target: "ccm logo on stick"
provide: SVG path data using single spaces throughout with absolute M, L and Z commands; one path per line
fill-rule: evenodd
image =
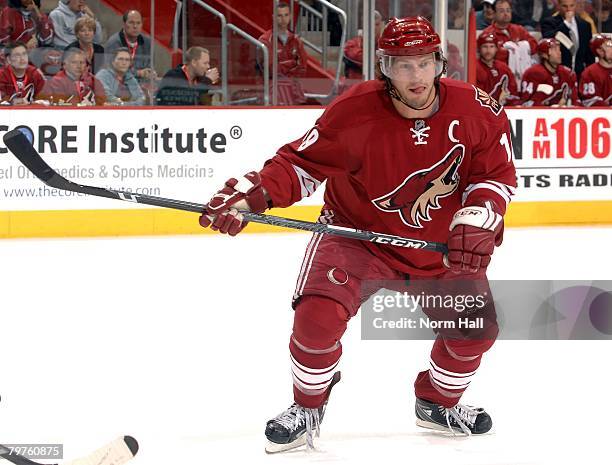
M 409 248 L 416 248 L 418 249 L 424 247 L 425 244 L 421 242 L 411 241 L 406 240 L 406 239 L 390 237 L 373 237 L 370 241 L 376 243 L 389 245 L 398 246 Z

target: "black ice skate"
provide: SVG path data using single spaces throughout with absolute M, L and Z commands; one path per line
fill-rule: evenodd
M 474 435 L 487 433 L 492 428 L 492 421 L 490 416 L 486 413 L 484 409 L 459 404 L 452 408 L 446 408 L 440 405 L 421 399 L 417 398 L 415 406 L 415 412 L 417 417 L 416 424 L 425 428 L 457 434 Z
M 306 408 L 294 403 L 286 410 L 274 418 L 268 421 L 266 427 L 265 434 L 268 441 L 265 449 L 267 453 L 276 453 L 294 449 L 306 444 L 308 449 L 314 449 L 314 436 L 319 436 L 319 429 L 324 415 L 330 392 L 333 387 L 340 379 L 340 372 L 335 372 L 327 393 L 327 398 L 322 406 L 314 409 Z

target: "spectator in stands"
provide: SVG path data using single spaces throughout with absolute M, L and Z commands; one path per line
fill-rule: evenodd
M 521 101 L 524 106 L 544 106 L 565 107 L 579 104 L 577 93 L 576 75 L 567 67 L 561 64 L 561 51 L 559 42 L 553 38 L 544 38 L 538 44 L 537 50 L 541 60 L 541 64 L 536 64 L 525 71 L 521 85 Z
M 497 44 L 495 36 L 490 33 L 481 33 L 477 40 L 477 44 L 479 55 L 479 59 L 477 62 L 477 71 L 476 82 L 477 86 L 486 92 L 492 97 L 496 99 L 500 104 L 508 106 L 518 103 L 519 95 L 516 80 L 514 75 L 508 66 L 504 62 L 494 59 L 497 52 Z
M 562 64 L 575 72 L 578 78 L 586 66 L 594 62 L 594 57 L 590 50 L 589 45 L 592 36 L 591 29 L 588 23 L 576 16 L 576 0 L 559 0 L 557 13 L 541 23 L 542 34 L 544 38 L 554 38 L 561 44 Z
M 131 71 L 132 59 L 129 49 L 125 48 L 119 48 L 114 51 L 110 66 L 101 70 L 96 74 L 96 78 L 101 82 L 104 88 L 107 100 L 107 103 L 115 105 L 143 105 L 145 102 L 145 96 L 136 78 Z
M 278 39 L 277 45 L 278 73 L 277 79 L 278 87 L 278 105 L 289 105 L 304 104 L 306 100 L 299 78 L 306 75 L 308 55 L 300 38 L 289 30 L 290 20 L 290 6 L 284 2 L 280 2 L 277 7 L 276 16 Z M 273 28 L 260 35 L 259 40 L 268 47 L 270 59 L 270 70 L 272 69 L 273 51 L 272 41 L 273 37 Z M 260 67 L 264 64 L 260 62 Z
M 540 22 L 554 13 L 556 0 L 518 0 L 512 3 L 512 22 L 522 26 L 529 31 L 534 31 L 539 30 Z
M 522 74 L 533 62 L 532 55 L 536 54 L 537 42 L 524 27 L 511 23 L 512 17 L 512 3 L 508 0 L 496 0 L 494 4 L 495 15 L 493 24 L 485 29 L 482 33 L 493 33 L 496 39 L 498 50 L 495 58 L 506 63 L 510 68 L 519 80 Z
M 151 65 L 151 39 L 142 34 L 143 20 L 141 13 L 136 10 L 127 10 L 123 16 L 123 28 L 116 33 L 110 36 L 105 46 L 106 53 L 111 53 L 120 48 L 128 48 L 132 59 L 132 72 L 142 84 L 143 81 L 151 81 L 157 78 L 157 74 Z
M 60 0 L 57 8 L 50 12 L 49 17 L 52 21 L 55 33 L 53 41 L 54 46 L 62 49 L 71 43 L 77 40 L 74 30 L 75 22 L 83 16 L 87 16 L 96 21 L 96 31 L 93 42 L 100 43 L 102 39 L 102 28 L 91 9 L 87 4 L 86 0 Z
M 54 34 L 53 27 L 48 17 L 40 11 L 40 0 L 9 0 L 8 5 L 2 12 L 0 19 L 0 44 L 4 44 L 16 42 L 23 42 L 29 50 L 40 46 L 52 44 Z
M 588 23 L 591 28 L 591 34 L 597 34 L 598 30 L 594 20 L 591 15 L 592 11 L 592 6 L 590 1 L 584 0 L 576 0 L 576 15 Z
M 580 79 L 579 92 L 583 105 L 588 107 L 593 106 L 608 107 L 612 105 L 612 38 L 599 34 L 595 34 L 591 40 L 590 47 L 594 55 L 598 58 L 598 62 L 589 65 L 583 72 Z
M 100 44 L 93 42 L 96 30 L 96 23 L 92 18 L 85 16 L 78 19 L 75 24 L 75 34 L 77 40 L 68 45 L 65 50 L 72 48 L 78 48 L 84 51 L 87 59 L 88 70 L 94 74 L 103 68 L 105 58 L 104 54 L 105 50 Z
M 612 33 L 612 15 L 610 15 L 610 11 L 612 8 L 612 2 L 609 0 L 592 0 L 593 12 L 593 18 L 598 28 L 599 32 L 604 33 Z
M 462 54 L 460 49 L 454 44 L 447 41 L 447 50 L 446 54 L 447 62 L 447 66 L 446 77 L 457 80 L 465 80 L 465 68 L 463 62 Z
M 465 0 L 450 0 L 448 4 L 448 19 L 447 23 L 449 29 L 460 30 L 465 29 Z
M 45 82 L 43 75 L 35 66 L 29 64 L 27 45 L 21 42 L 16 42 L 5 47 L 6 58 L 7 64 L 0 69 L 0 100 L 3 104 L 22 105 L 26 105 L 30 104 L 37 99 L 39 94 L 42 90 Z
M 161 81 L 157 95 L 157 105 L 182 105 L 186 106 L 199 105 L 210 105 L 210 100 L 209 91 L 212 84 L 215 84 L 219 79 L 219 71 L 215 68 L 210 68 L 210 54 L 208 50 L 201 47 L 196 46 L 187 49 L 185 63 L 167 72 Z
M 42 92 L 40 97 L 56 105 L 76 105 L 80 106 L 103 105 L 106 101 L 104 89 L 102 85 L 87 68 L 86 55 L 81 49 L 73 48 L 64 52 L 63 61 L 63 70 L 57 73 L 51 80 L 47 81 Z
M 361 30 L 357 37 L 355 37 L 347 41 L 344 48 L 344 74 L 346 78 L 361 80 L 363 75 L 362 64 L 363 66 L 363 38 Z M 375 20 L 374 24 L 375 44 L 378 39 L 384 27 L 384 23 L 381 13 L 375 10 L 374 15 Z
M 484 0 L 482 3 L 483 8 L 476 13 L 476 26 L 477 30 L 482 30 L 491 25 L 493 21 L 495 15 L 494 4 L 495 0 Z

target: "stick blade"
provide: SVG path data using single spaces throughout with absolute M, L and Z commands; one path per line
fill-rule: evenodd
M 67 463 L 65 465 L 123 465 L 135 456 L 139 449 L 138 442 L 131 436 L 122 436 L 87 456 Z
M 36 176 L 44 182 L 47 183 L 56 173 L 40 156 L 32 145 L 31 138 L 26 135 L 26 131 L 23 127 L 22 129 L 15 129 L 8 132 L 4 135 L 3 140 L 6 146 L 21 163 Z

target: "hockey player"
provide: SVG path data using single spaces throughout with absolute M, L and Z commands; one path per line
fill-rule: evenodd
M 379 39 L 377 54 L 381 72 L 380 79 L 358 84 L 334 101 L 303 138 L 281 147 L 259 172 L 249 172 L 239 180 L 231 179 L 211 198 L 199 224 L 235 236 L 245 225 L 240 209 L 261 212 L 271 207 L 286 207 L 312 194 L 323 181 L 327 181 L 321 222 L 448 242 L 448 258 L 429 252 L 315 234 L 308 245 L 294 295 L 294 323 L 289 345 L 295 403 L 266 424 L 269 453 L 311 444 L 322 418 L 331 387 L 338 379 L 337 367 L 342 351 L 340 339 L 362 302 L 379 289 L 371 284 L 386 280 L 416 283 L 428 279 L 443 283 L 459 277 L 480 278 L 486 283 L 485 273 L 494 249 L 502 241 L 503 215 L 517 183 L 510 144 L 510 126 L 502 107 L 484 91 L 466 83 L 443 78 L 446 62 L 441 51 L 440 38 L 423 16 L 390 20 Z M 439 332 L 430 357 L 430 369 L 421 372 L 415 381 L 417 425 L 468 435 L 486 433 L 493 424 L 485 410 L 458 403 L 480 364 L 482 355 L 491 347 L 499 331 L 493 317 L 475 338 L 448 338 Z
M 517 85 L 514 75 L 508 66 L 503 62 L 495 59 L 497 51 L 497 42 L 493 33 L 481 33 L 477 40 L 477 45 L 479 53 L 479 59 L 477 63 L 477 86 L 494 98 L 501 104 L 507 106 L 517 103 L 519 98 Z
M 541 60 L 540 64 L 533 65 L 525 71 L 521 85 L 521 101 L 523 106 L 547 106 L 562 107 L 580 105 L 577 95 L 576 75 L 569 69 L 561 64 L 561 55 L 560 44 L 556 39 L 546 38 L 539 41 L 537 50 Z
M 590 42 L 590 47 L 593 54 L 598 58 L 598 62 L 590 65 L 582 72 L 580 79 L 579 92 L 583 105 L 588 107 L 593 106 L 610 106 L 612 102 L 612 38 L 599 34 L 595 34 Z

